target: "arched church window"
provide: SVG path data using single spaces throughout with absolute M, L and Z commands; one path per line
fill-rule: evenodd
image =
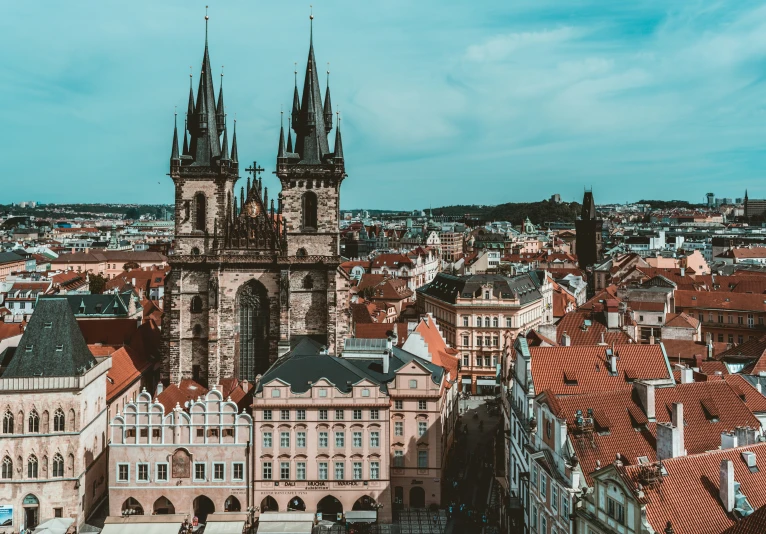
M 269 366 L 269 301 L 265 287 L 254 279 L 240 287 L 237 296 L 237 301 L 239 325 L 239 379 L 254 380 L 256 375 L 265 371 Z
M 205 231 L 206 227 L 206 198 L 204 194 L 200 192 L 195 195 L 194 200 L 194 212 L 195 216 L 194 223 L 194 229 L 196 230 Z
M 200 296 L 194 296 L 191 301 L 191 312 L 194 313 L 198 313 L 202 312 L 202 306 L 203 308 L 202 300 Z
M 303 229 L 317 229 L 317 218 L 318 200 L 316 194 L 312 191 L 306 191 L 303 196 Z
M 195 247 L 193 247 L 191 251 L 191 254 L 194 256 L 199 256 L 200 254 L 200 252 L 199 248 Z
M 299 248 L 296 252 L 296 256 L 299 257 L 305 257 L 307 256 L 307 252 L 305 248 Z
M 303 288 L 306 289 L 313 289 L 314 285 L 314 282 L 312 277 L 309 273 L 308 275 L 306 275 L 303 281 Z

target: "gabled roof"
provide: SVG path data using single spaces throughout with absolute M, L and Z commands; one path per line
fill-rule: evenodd
M 508 299 L 515 296 L 519 298 L 521 306 L 542 298 L 538 284 L 533 276 L 524 274 L 512 277 L 508 277 L 498 274 L 481 274 L 461 276 L 456 276 L 443 273 L 438 273 L 432 282 L 418 289 L 419 293 L 453 304 L 460 298 L 472 298 L 478 294 L 486 284 L 492 284 L 492 292 L 494 297 Z
M 50 298 L 39 301 L 14 355 L 3 374 L 3 378 L 23 378 L 56 376 L 65 377 L 82 376 L 97 363 L 89 349 L 66 300 Z
M 126 346 L 119 349 L 111 354 L 112 365 L 107 374 L 107 403 L 110 403 L 117 397 L 130 385 L 138 379 L 152 367 L 153 361 L 148 358 L 144 353 Z
M 657 532 L 662 532 L 670 519 L 675 534 L 719 534 L 736 525 L 737 521 L 734 515 L 726 512 L 721 503 L 719 495 L 720 483 L 720 470 L 722 459 L 731 461 L 734 468 L 734 480 L 740 484 L 740 489 L 752 507 L 757 509 L 766 505 L 766 468 L 751 472 L 741 454 L 746 451 L 752 452 L 759 458 L 766 458 L 766 442 L 754 445 L 674 458 L 663 461 L 663 468 L 666 473 L 657 484 L 644 485 L 642 502 L 646 503 L 647 520 Z M 631 482 L 637 493 L 640 480 L 640 466 L 624 467 L 625 479 Z
M 559 344 L 565 331 L 570 338 L 572 346 L 589 345 L 595 345 L 602 342 L 602 333 L 604 344 L 624 344 L 632 341 L 629 335 L 621 330 L 609 330 L 606 325 L 603 312 L 582 311 L 578 309 L 565 314 L 557 324 L 556 330 L 557 340 Z
M 133 296 L 132 290 L 121 293 L 89 294 L 70 294 L 50 296 L 41 296 L 41 301 L 49 298 L 64 299 L 69 305 L 72 313 L 81 317 L 90 316 L 105 316 L 116 317 L 129 315 L 130 300 Z
M 623 344 L 610 346 L 530 347 L 533 383 L 536 391 L 550 390 L 557 395 L 576 395 L 602 391 L 631 390 L 633 380 L 664 379 L 673 379 L 669 367 L 660 345 Z M 608 372 L 607 349 L 612 350 L 618 355 L 617 375 L 613 376 Z
M 166 414 L 170 412 L 175 408 L 177 404 L 183 408 L 186 402 L 194 400 L 207 394 L 209 390 L 195 381 L 186 379 L 188 380 L 183 380 L 178 384 L 172 384 L 167 387 L 157 396 L 157 400 L 164 406 L 164 410 Z

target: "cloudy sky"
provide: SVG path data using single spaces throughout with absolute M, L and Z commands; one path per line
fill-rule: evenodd
M 344 148 L 349 176 L 342 189 L 342 208 L 411 208 L 462 203 L 491 204 L 542 199 L 559 192 L 565 200 L 581 199 L 583 188 L 592 186 L 597 202 L 622 202 L 647 198 L 698 200 L 709 190 L 721 197 L 740 197 L 748 187 L 751 197 L 765 197 L 766 4 L 751 1 L 639 0 L 628 2 L 577 0 L 387 0 L 383 2 L 314 0 L 314 35 L 318 63 L 330 62 L 332 99 L 343 115 Z M 187 99 L 189 66 L 193 66 L 196 89 L 204 42 L 204 0 L 110 2 L 79 0 L 72 2 L 14 2 L 4 6 L 0 24 L 4 52 L 0 57 L 0 98 L 3 102 L 0 138 L 3 154 L 1 203 L 32 199 L 47 202 L 173 202 L 173 187 L 167 173 L 175 105 L 183 111 Z M 240 161 L 256 160 L 267 168 L 272 187 L 281 108 L 291 104 L 294 63 L 304 72 L 308 45 L 308 3 L 290 1 L 210 0 L 210 55 L 215 72 L 225 65 L 225 97 L 229 117 L 237 116 Z

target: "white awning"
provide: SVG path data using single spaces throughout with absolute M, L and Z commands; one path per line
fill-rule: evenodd
M 345 517 L 348 522 L 365 523 L 375 523 L 377 519 L 377 511 L 345 511 Z
M 314 521 L 315 514 L 312 512 L 291 511 L 293 512 L 263 512 L 259 514 L 259 523 L 270 522 L 297 522 Z
M 463 377 L 462 379 L 462 383 L 466 383 L 470 384 L 472 380 L 471 377 Z
M 205 534 L 242 534 L 245 525 L 245 521 L 223 521 L 211 522 L 209 521 L 206 525 L 204 530 Z
M 289 522 L 268 522 L 259 522 L 257 530 L 258 534 L 311 534 L 313 525 L 313 521 Z M 207 526 L 206 528 L 206 534 L 208 533 Z
M 100 534 L 166 534 L 169 532 L 177 532 L 181 524 L 175 523 L 152 523 L 106 524 Z
M 484 386 L 496 386 L 498 382 L 494 379 L 477 379 L 477 385 Z

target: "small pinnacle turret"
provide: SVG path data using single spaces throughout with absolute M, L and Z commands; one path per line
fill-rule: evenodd
M 334 151 L 334 156 L 335 160 L 344 160 L 341 132 L 341 119 L 338 113 L 337 121 L 335 142 Z
M 178 144 L 177 118 L 177 114 L 176 113 L 174 121 L 174 129 L 172 145 L 171 152 L 171 167 L 175 163 L 180 165 L 180 158 Z
M 325 128 L 328 134 L 332 129 L 333 116 L 331 100 L 329 84 L 329 74 L 330 76 L 329 63 L 328 65 L 326 90 L 324 104 L 324 114 Z
M 293 151 L 292 139 L 291 128 L 292 128 L 291 121 L 289 118 L 288 121 L 287 137 L 286 152 L 288 153 L 292 153 Z
M 222 72 L 219 86 L 219 90 L 218 99 L 216 107 L 216 118 L 218 133 L 220 135 L 224 129 L 225 119 L 225 110 L 223 94 L 223 72 Z
M 230 159 L 229 154 L 227 132 L 225 115 L 222 122 L 223 124 L 223 136 L 221 148 L 221 161 L 227 161 Z
M 283 122 L 281 119 L 280 130 L 280 135 L 279 140 L 278 153 L 277 158 L 285 158 L 285 148 L 284 131 Z M 283 114 L 281 111 L 281 117 Z
M 232 138 L 231 158 L 232 163 L 238 163 L 237 139 L 236 136 L 236 117 L 234 120 L 233 139 Z

